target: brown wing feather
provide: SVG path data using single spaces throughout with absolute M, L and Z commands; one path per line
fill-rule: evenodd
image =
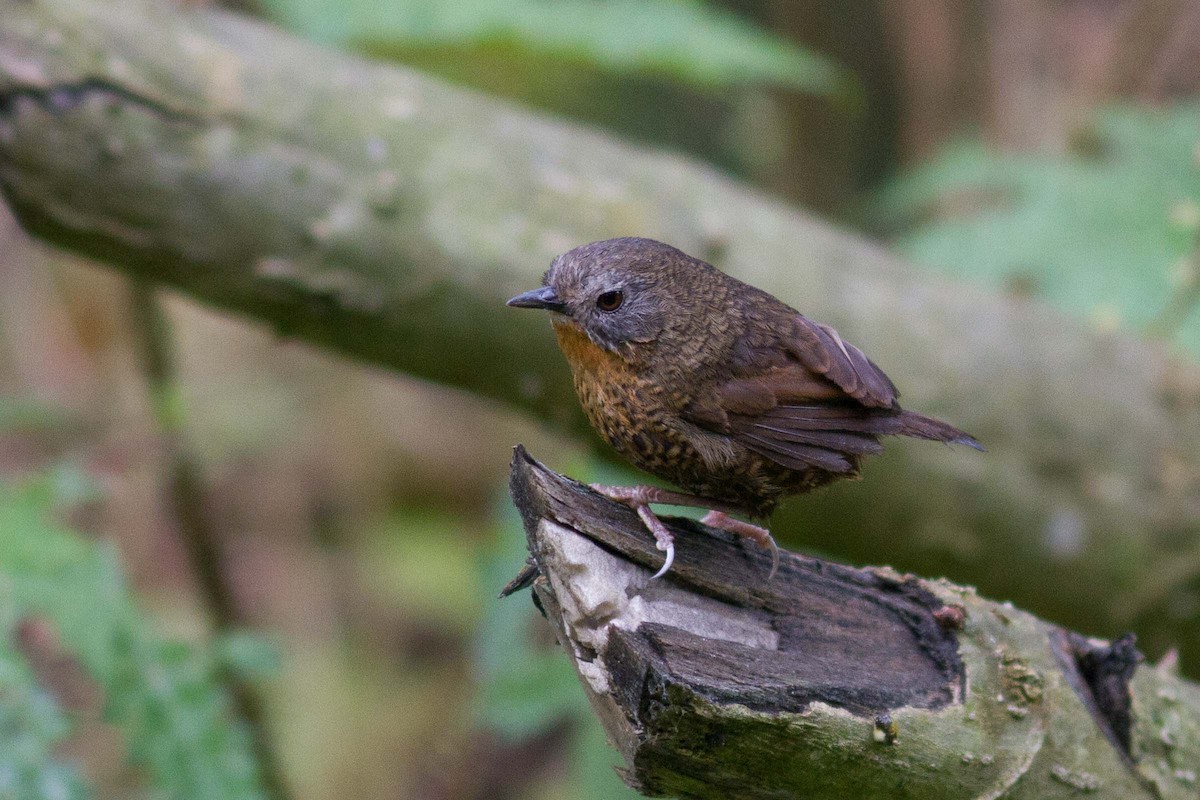
M 839 430 L 802 430 L 783 428 L 765 423 L 761 421 L 751 422 L 741 429 L 747 433 L 762 437 L 766 437 L 777 442 L 793 443 L 826 448 L 847 454 L 866 455 L 882 452 L 883 448 L 874 434 Z
M 802 471 L 817 468 L 830 472 L 852 474 L 858 470 L 856 460 L 832 449 L 789 442 L 782 442 L 776 439 L 760 436 L 750 433 L 743 433 L 735 437 L 750 449 L 786 467 Z
M 734 349 L 735 377 L 693 404 L 691 419 L 703 428 L 723 432 L 749 449 L 785 467 L 800 470 L 817 469 L 839 474 L 857 473 L 860 457 L 881 452 L 880 435 L 906 435 L 978 446 L 972 438 L 948 424 L 899 408 L 896 386 L 861 350 L 845 342 L 833 329 L 794 314 L 794 336 L 750 334 Z
M 889 408 L 894 407 L 899 394 L 891 379 L 859 349 L 844 341 L 833 328 L 810 320 L 798 313 L 795 317 L 794 339 L 788 343 L 791 355 L 808 368 L 832 381 L 849 397 L 868 407 Z
M 840 474 L 856 474 L 860 456 L 878 453 L 883 449 L 878 439 L 879 434 L 897 431 L 896 417 L 900 414 L 890 410 L 870 409 L 843 401 L 821 405 L 810 403 L 801 406 L 783 405 L 755 415 L 730 414 L 728 423 L 731 436 L 748 448 L 789 468 L 817 468 Z

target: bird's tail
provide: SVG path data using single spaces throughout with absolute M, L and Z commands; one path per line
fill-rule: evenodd
M 904 410 L 900 416 L 900 429 L 895 433 L 922 439 L 965 445 L 980 451 L 986 450 L 981 443 L 973 437 L 949 424 L 933 418 L 915 412 Z

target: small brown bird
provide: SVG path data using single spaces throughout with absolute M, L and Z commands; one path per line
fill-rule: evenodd
M 814 322 L 772 296 L 666 244 L 643 238 L 619 238 L 583 245 L 556 258 L 539 288 L 511 298 L 509 307 L 549 309 L 560 347 L 572 369 L 575 388 L 589 421 L 614 448 L 640 468 L 684 488 L 688 495 L 650 486 L 592 488 L 635 509 L 667 556 L 656 578 L 668 571 L 675 556 L 672 535 L 650 508 L 651 502 L 711 509 L 702 521 L 751 539 L 772 550 L 774 574 L 778 551 L 768 530 L 727 515 L 737 512 L 759 520 L 768 517 L 783 497 L 804 492 L 859 473 L 861 457 L 882 451 L 880 435 L 903 435 L 982 448 L 974 438 L 948 424 L 901 408 L 894 383 L 867 357 L 828 326 Z

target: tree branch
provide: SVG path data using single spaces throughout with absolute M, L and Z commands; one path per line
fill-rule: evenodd
M 512 496 L 524 519 L 538 578 L 532 583 L 536 602 L 556 629 L 596 712 L 627 763 L 626 782 L 648 794 L 700 798 L 920 798 L 1055 798 L 1087 793 L 1097 798 L 1194 798 L 1200 746 L 1200 688 L 1160 669 L 1140 668 L 1131 637 L 1110 644 L 1089 640 L 945 581 L 926 581 L 885 568 L 858 569 L 784 552 L 778 575 L 768 582 L 769 557 L 731 535 L 681 518 L 669 522 L 677 537 L 676 565 L 665 579 L 648 581 L 662 559 L 633 511 L 548 470 L 517 447 L 511 477 Z
M 281 333 L 516 406 L 569 431 L 584 427 L 564 364 L 542 319 L 504 309 L 503 298 L 536 284 L 553 254 L 588 240 L 633 233 L 664 239 L 776 294 L 864 347 L 903 386 L 909 407 L 943 416 L 987 442 L 988 459 L 900 441 L 870 466 L 869 480 L 795 502 L 775 528 L 848 558 L 925 565 L 989 587 L 1073 625 L 1115 631 L 1115 620 L 1133 608 L 1144 643 L 1157 650 L 1192 633 L 1187 621 L 1166 613 L 1171 591 L 1137 607 L 1127 598 L 1147 597 L 1145 577 L 1172 563 L 1200 518 L 1200 379 L 1157 349 L 1119 336 L 1093 333 L 1041 306 L 939 281 L 910 268 L 871 244 L 846 235 L 694 163 L 633 146 L 405 71 L 317 48 L 258 23 L 207 8 L 184 11 L 144 0 L 0 0 L 0 188 L 25 228 L 43 239 L 108 262 L 132 276 L 176 287 L 196 298 L 265 322 Z M 1058 589 L 1066 573 L 1074 591 Z

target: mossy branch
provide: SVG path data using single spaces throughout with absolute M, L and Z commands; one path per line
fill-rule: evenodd
M 945 581 L 926 581 L 885 568 L 857 569 L 785 552 L 777 577 L 768 581 L 769 557 L 736 537 L 686 520 L 672 520 L 679 555 L 666 579 L 648 580 L 662 559 L 633 511 L 541 466 L 518 447 L 511 474 L 512 495 L 526 522 L 536 603 L 554 626 L 607 733 L 626 761 L 625 780 L 647 794 L 699 798 L 958 800 L 969 797 L 1044 800 L 1079 796 L 1123 800 L 1195 797 L 1200 756 L 1200 688 L 1162 668 L 1142 667 L 1130 637 L 1111 643 L 1089 640 Z
M 563 363 L 542 319 L 503 308 L 505 297 L 536 284 L 553 254 L 590 240 L 631 233 L 664 239 L 782 297 L 863 347 L 904 389 L 906 406 L 946 418 L 986 441 L 986 460 L 899 441 L 869 467 L 868 480 L 794 503 L 774 524 L 786 541 L 802 537 L 844 557 L 936 566 L 1078 626 L 1112 632 L 1136 622 L 1144 644 L 1156 651 L 1193 634 L 1186 621 L 1162 611 L 1196 576 L 1188 569 L 1163 588 L 1146 580 L 1198 557 L 1179 549 L 1200 521 L 1200 379 L 1157 349 L 1124 337 L 1089 331 L 1042 306 L 932 279 L 875 247 L 685 159 L 636 147 L 415 73 L 325 50 L 253 21 L 214 9 L 139 0 L 0 0 L 0 189 L 23 226 L 38 237 L 273 326 L 280 333 L 513 405 L 569 431 L 585 428 Z

